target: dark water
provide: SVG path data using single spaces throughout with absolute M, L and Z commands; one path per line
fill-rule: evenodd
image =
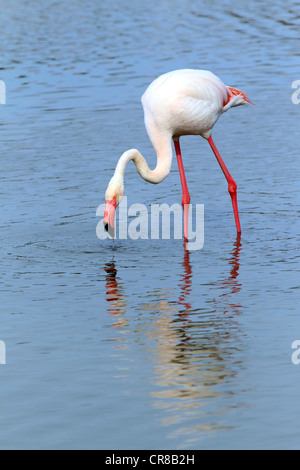
M 1 448 L 193 449 L 200 448 L 300 448 L 298 393 L 300 382 L 300 366 L 293 365 L 291 343 L 300 338 L 299 315 L 299 156 L 298 136 L 300 107 L 291 103 L 291 83 L 299 78 L 299 41 L 300 3 L 294 2 L 239 2 L 136 1 L 76 0 L 72 2 L 13 0 L 0 6 L 1 56 L 0 78 L 7 84 L 7 106 L 0 106 L 1 164 L 1 269 L 0 274 L 1 308 L 0 338 L 7 346 L 7 366 L 0 366 Z M 182 138 L 182 149 L 192 202 L 205 205 L 205 245 L 201 251 L 187 252 L 179 240 L 99 241 L 96 236 L 96 207 L 103 202 L 105 188 L 119 156 L 128 148 L 137 147 L 154 167 L 155 156 L 144 128 L 140 97 L 151 80 L 163 72 L 185 67 L 210 69 L 228 84 L 243 89 L 256 105 L 231 110 L 219 120 L 213 138 L 239 186 L 239 202 L 243 232 L 241 240 L 236 239 L 232 210 L 225 180 L 205 140 L 197 137 Z M 127 203 L 181 202 L 181 190 L 175 160 L 170 177 L 157 187 L 140 180 L 132 164 L 126 174 Z

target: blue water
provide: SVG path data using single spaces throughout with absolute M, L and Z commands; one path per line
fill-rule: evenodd
M 300 3 L 288 1 L 283 10 L 281 2 L 193 2 L 169 0 L 146 2 L 75 0 L 71 2 L 13 0 L 0 8 L 1 48 L 0 79 L 7 83 L 7 105 L 0 105 L 1 167 L 1 211 L 0 215 L 1 267 L 0 276 L 1 308 L 0 339 L 7 344 L 7 365 L 0 365 L 0 399 L 1 407 L 0 448 L 5 449 L 130 449 L 300 448 L 298 401 L 300 367 L 292 364 L 292 341 L 299 339 L 299 192 L 298 137 L 300 106 L 292 104 L 292 81 L 299 79 L 299 43 Z M 237 239 L 227 185 L 208 144 L 198 136 L 182 138 L 182 150 L 192 202 L 205 205 L 205 242 L 203 250 L 187 252 L 181 240 L 135 240 L 100 241 L 96 236 L 96 209 L 104 200 L 104 192 L 119 156 L 129 148 L 138 147 L 153 168 L 156 158 L 145 131 L 140 97 L 149 83 L 161 73 L 183 67 L 210 69 L 227 83 L 245 91 L 256 105 L 233 109 L 220 118 L 214 130 L 214 140 L 237 183 L 242 230 L 241 240 Z M 162 184 L 153 187 L 139 178 L 133 165 L 128 166 L 125 188 L 129 204 L 175 203 L 181 201 L 181 187 L 175 159 L 171 174 Z

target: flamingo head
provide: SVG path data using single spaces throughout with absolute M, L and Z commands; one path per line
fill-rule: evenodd
M 122 200 L 124 195 L 124 187 L 122 179 L 114 176 L 111 180 L 106 191 L 105 198 L 105 202 L 106 204 L 104 214 L 103 222 L 105 229 L 112 237 L 114 236 L 115 218 L 116 209 Z

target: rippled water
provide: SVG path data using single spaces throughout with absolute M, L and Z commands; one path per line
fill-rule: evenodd
M 1 164 L 1 269 L 0 274 L 1 308 L 0 339 L 7 343 L 7 366 L 0 366 L 1 448 L 195 449 L 200 448 L 299 448 L 300 437 L 298 411 L 299 368 L 291 363 L 291 343 L 299 337 L 299 195 L 298 132 L 300 107 L 291 103 L 291 83 L 299 78 L 299 42 L 300 2 L 257 2 L 154 0 L 150 2 L 76 0 L 72 2 L 12 0 L 1 6 L 1 56 L 0 79 L 7 83 L 7 106 L 0 106 Z M 156 158 L 144 128 L 140 97 L 151 80 L 163 72 L 183 67 L 211 69 L 228 84 L 245 90 L 256 106 L 233 109 L 217 122 L 213 138 L 239 186 L 239 202 L 243 232 L 241 240 L 236 238 L 232 209 L 225 180 L 206 142 L 198 137 L 183 137 L 182 148 L 192 202 L 205 204 L 205 245 L 201 251 L 187 252 L 181 241 L 99 241 L 96 236 L 96 207 L 103 202 L 105 188 L 119 156 L 129 147 L 139 148 L 153 168 Z M 178 172 L 175 160 L 170 177 L 157 187 L 140 180 L 132 164 L 127 171 L 126 193 L 130 203 L 181 202 L 181 192 Z

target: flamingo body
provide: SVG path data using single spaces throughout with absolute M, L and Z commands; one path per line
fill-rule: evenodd
M 142 102 L 144 110 L 146 128 L 152 139 L 152 127 L 159 129 L 159 134 L 166 133 L 170 133 L 172 137 L 176 139 L 183 135 L 200 135 L 205 138 L 209 138 L 212 132 L 212 128 L 220 116 L 231 107 L 246 104 L 242 95 L 233 95 L 231 88 L 226 86 L 216 75 L 209 71 L 203 70 L 184 69 L 167 73 L 159 77 L 153 81 L 142 96 Z

